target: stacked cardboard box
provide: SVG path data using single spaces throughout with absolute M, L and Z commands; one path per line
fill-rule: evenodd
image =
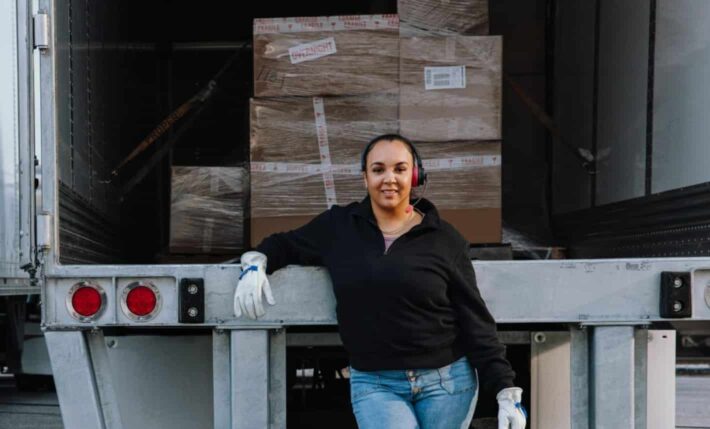
M 365 196 L 357 163 L 364 144 L 375 135 L 394 132 L 398 130 L 399 40 L 399 24 L 397 15 L 369 15 L 361 16 L 257 19 L 254 23 L 254 61 L 255 97 L 251 104 L 251 244 L 255 245 L 268 235 L 300 226 L 332 205 L 360 200 Z
M 401 38 L 400 89 L 401 98 L 400 119 L 402 134 L 416 141 L 497 140 L 501 138 L 501 122 L 502 38 L 493 36 L 425 36 Z
M 488 0 L 398 0 L 398 11 L 401 21 L 401 36 L 442 35 L 487 35 L 489 30 Z
M 430 175 L 425 197 L 433 201 L 444 218 L 453 224 L 470 242 L 500 242 L 500 81 L 501 39 L 496 37 L 440 36 L 435 31 L 414 37 L 397 38 L 396 17 L 357 17 L 292 18 L 255 21 L 255 95 L 251 107 L 251 244 L 256 245 L 269 234 L 296 228 L 334 204 L 343 205 L 365 197 L 359 166 L 360 154 L 366 143 L 376 135 L 399 131 L 416 141 Z
M 370 15 L 366 16 L 350 16 L 258 19 L 254 20 L 254 59 L 255 97 L 277 96 L 352 95 L 389 91 L 397 88 L 399 78 L 398 73 L 398 19 L 396 15 Z
M 274 110 L 274 100 L 252 100 L 252 163 L 251 170 L 252 194 L 251 227 L 252 243 L 256 244 L 268 235 L 300 226 L 331 205 L 361 200 L 365 196 L 358 159 L 363 146 L 362 129 L 371 130 L 375 135 L 383 133 L 396 121 L 396 103 L 393 99 L 368 111 L 374 105 L 358 104 L 343 107 L 341 99 L 325 99 L 326 104 L 335 112 L 328 125 L 340 139 L 338 145 L 331 145 L 329 168 L 322 164 L 316 131 L 307 124 L 308 108 L 305 101 L 283 100 L 282 105 L 303 113 L 300 119 L 283 120 L 283 111 Z M 437 206 L 443 218 L 451 223 L 472 242 L 500 242 L 501 220 L 500 177 L 501 173 L 500 142 L 468 142 L 422 143 L 417 146 L 429 175 L 429 182 L 426 188 L 415 190 L 415 196 L 423 195 Z M 367 119 L 368 114 L 376 113 L 389 120 Z M 348 118 L 348 113 L 354 114 L 355 128 Z M 281 123 L 281 129 L 269 126 Z M 270 142 L 281 141 L 279 145 Z
M 251 103 L 251 236 L 253 246 L 270 234 L 300 226 L 332 205 L 361 200 L 365 196 L 358 161 L 363 146 L 372 136 L 390 132 L 397 128 L 398 100 L 396 93 L 366 96 L 316 97 L 294 97 L 253 99 Z
M 432 171 L 427 196 L 439 207 L 442 217 L 451 223 L 472 243 L 499 243 L 502 235 L 501 204 L 501 126 L 502 38 L 497 36 L 485 36 L 488 32 L 488 0 L 397 0 L 401 20 L 400 43 L 400 132 L 416 142 L 424 160 L 437 160 L 438 165 L 456 164 L 458 159 L 469 169 Z
M 501 149 L 500 142 L 459 141 L 455 142 L 440 142 L 418 143 L 417 149 L 423 160 L 423 164 L 428 173 L 428 183 L 425 189 L 417 189 L 414 195 L 421 195 L 433 202 L 437 208 L 441 217 L 456 227 L 458 231 L 472 243 L 496 243 L 501 241 L 502 222 L 501 217 Z
M 242 167 L 173 167 L 171 182 L 171 210 L 169 251 L 174 254 L 233 254 L 244 250 L 244 218 L 246 198 L 249 187 L 247 170 Z

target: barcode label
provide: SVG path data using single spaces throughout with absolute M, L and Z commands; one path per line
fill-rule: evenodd
M 458 89 L 466 87 L 466 66 L 451 66 L 449 67 L 425 67 L 425 90 L 450 89 Z

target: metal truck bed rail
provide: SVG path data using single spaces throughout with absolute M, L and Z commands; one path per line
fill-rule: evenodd
M 172 427 L 211 426 L 218 428 L 282 428 L 286 421 L 286 349 L 288 344 L 307 345 L 309 336 L 295 335 L 290 339 L 283 327 L 298 325 L 335 325 L 335 304 L 328 275 L 324 268 L 290 266 L 269 277 L 277 305 L 267 309 L 267 314 L 257 322 L 233 318 L 232 301 L 239 265 L 181 265 L 177 266 L 55 266 L 46 280 L 44 326 L 66 427 L 86 426 L 116 428 L 155 424 L 156 409 L 142 404 L 159 401 L 154 392 L 163 392 L 173 403 L 169 417 L 162 416 Z M 710 321 L 710 258 L 653 259 L 486 262 L 474 262 L 481 293 L 498 323 L 534 324 L 526 341 L 520 341 L 521 332 L 510 337 L 517 343 L 531 345 L 531 428 L 661 428 L 674 427 L 675 331 L 649 329 L 654 322 L 669 321 L 676 323 Z M 139 279 L 153 282 L 160 291 L 162 302 L 161 314 L 151 321 L 132 321 L 122 316 L 117 300 L 128 283 Z M 92 281 L 103 285 L 109 303 L 103 316 L 92 322 L 79 322 L 67 312 L 66 293 L 77 281 Z M 178 284 L 182 278 L 203 279 L 205 290 L 205 323 L 178 324 Z M 684 318 L 664 317 L 661 313 L 663 272 L 683 277 L 692 314 Z M 191 328 L 202 335 L 164 338 L 153 333 L 178 327 Z M 104 330 L 119 327 L 143 327 L 152 329 L 133 329 L 126 337 L 104 338 Z M 170 374 L 157 391 L 151 376 L 168 368 Z M 538 330 L 543 323 L 568 324 L 568 331 Z M 185 350 L 180 359 L 167 359 L 165 350 Z M 188 386 L 202 394 L 196 398 L 189 392 L 179 393 Z M 124 349 L 135 342 L 141 353 Z M 211 407 L 213 413 L 205 418 L 204 410 Z M 323 345 L 324 339 L 317 339 L 312 345 Z

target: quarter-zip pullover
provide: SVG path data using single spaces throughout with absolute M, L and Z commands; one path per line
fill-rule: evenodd
M 497 392 L 506 387 L 512 387 L 515 374 L 505 356 L 505 348 L 497 338 L 495 323 L 477 288 L 474 269 L 468 256 L 469 244 L 454 227 L 439 218 L 436 208 L 427 199 L 421 199 L 416 207 L 424 214 L 423 221 L 396 239 L 386 252 L 383 236 L 376 223 L 370 200 L 367 196 L 363 201 L 345 206 L 334 206 L 298 229 L 269 236 L 255 249 L 267 255 L 267 274 L 290 264 L 325 266 L 330 273 L 336 300 L 336 311 L 341 338 L 354 368 L 362 371 L 435 368 L 446 366 L 466 354 L 471 365 L 478 370 L 483 389 Z

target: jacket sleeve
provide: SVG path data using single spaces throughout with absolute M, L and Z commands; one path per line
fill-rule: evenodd
M 329 245 L 330 237 L 333 236 L 332 208 L 317 216 L 306 224 L 296 229 L 286 232 L 272 234 L 263 240 L 255 249 L 267 256 L 267 275 L 275 271 L 290 264 L 305 265 L 324 265 L 322 256 Z
M 510 364 L 505 357 L 505 347 L 497 337 L 495 321 L 486 306 L 478 289 L 474 270 L 468 255 L 468 242 L 465 247 L 457 257 L 454 266 L 450 291 L 452 305 L 455 311 L 460 331 L 459 336 L 460 342 L 463 346 L 467 357 L 472 366 L 477 369 L 481 380 L 482 390 L 497 394 L 501 389 L 514 386 L 513 381 L 515 374 Z

